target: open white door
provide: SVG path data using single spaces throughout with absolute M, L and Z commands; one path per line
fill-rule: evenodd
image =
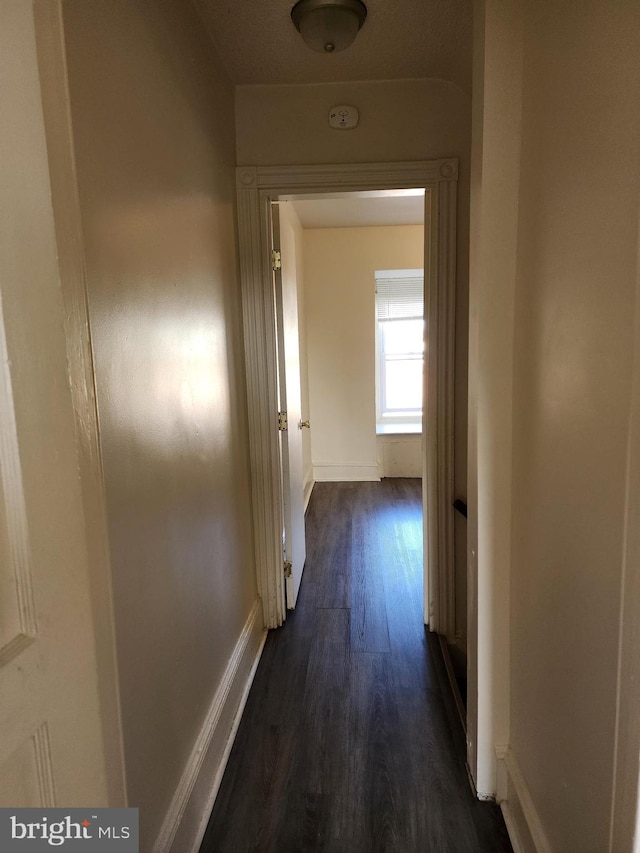
M 281 418 L 281 443 L 283 510 L 283 545 L 284 561 L 287 568 L 286 587 L 286 600 L 288 610 L 295 607 L 306 556 L 305 538 L 302 430 L 306 426 L 301 419 L 301 396 L 296 263 L 296 237 L 291 220 L 290 201 L 272 205 L 273 238 L 275 257 L 280 259 L 274 265 L 278 360 L 279 410 L 287 415 Z
M 12 119 L 0 125 L 0 174 L 5 208 L 12 216 L 0 242 L 0 697 L 0 807 L 106 806 L 108 801 L 86 545 L 79 477 L 58 264 L 35 37 L 34 4 L 12 0 L 3 4 L 0 32 L 0 67 L 3 113 Z

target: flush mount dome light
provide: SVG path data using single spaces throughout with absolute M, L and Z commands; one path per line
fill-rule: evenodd
M 352 44 L 367 15 L 367 8 L 361 0 L 300 0 L 291 11 L 292 20 L 308 47 L 319 52 L 335 52 L 343 50 Z

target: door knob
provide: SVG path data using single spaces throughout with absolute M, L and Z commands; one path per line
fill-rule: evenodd
M 308 420 L 300 420 L 299 425 L 299 429 L 307 428 L 308 430 L 310 427 L 310 421 Z

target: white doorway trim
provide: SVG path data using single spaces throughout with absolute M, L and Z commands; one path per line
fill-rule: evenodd
M 270 254 L 269 205 L 283 195 L 390 189 L 423 188 L 430 208 L 430 229 L 425 243 L 425 301 L 428 344 L 425 355 L 425 406 L 423 436 L 423 496 L 425 527 L 425 621 L 431 629 L 445 635 L 454 632 L 455 604 L 453 535 L 453 454 L 456 216 L 458 159 L 451 158 L 428 161 L 371 164 L 240 167 L 236 169 L 240 266 L 248 404 L 252 494 L 258 592 L 262 600 L 265 627 L 280 627 L 286 617 L 282 557 L 282 517 L 276 357 L 275 311 Z

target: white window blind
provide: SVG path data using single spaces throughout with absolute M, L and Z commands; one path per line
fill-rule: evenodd
M 417 269 L 412 270 L 394 270 L 376 271 L 375 275 L 376 285 L 376 319 L 380 321 L 400 319 L 413 319 L 422 318 L 424 314 L 423 305 L 424 271 Z

